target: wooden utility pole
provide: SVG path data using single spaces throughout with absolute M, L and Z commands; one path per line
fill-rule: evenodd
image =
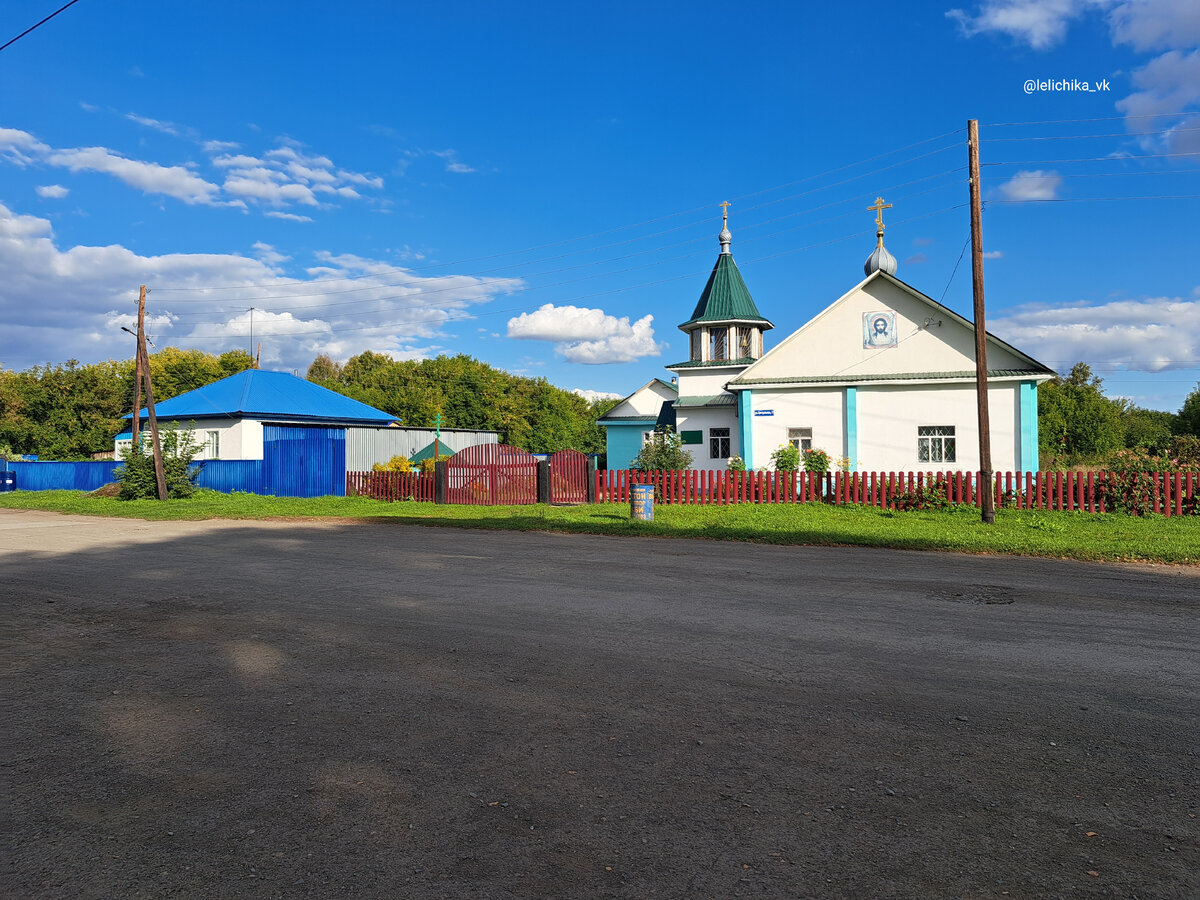
M 132 423 L 132 445 L 136 448 L 140 446 L 140 417 L 142 384 L 143 376 L 141 348 L 144 331 L 144 317 L 146 294 L 146 285 L 141 285 L 139 295 L 136 339 L 137 343 L 135 369 L 134 413 Z
M 149 421 L 152 439 L 152 447 L 158 499 L 165 501 L 168 497 L 159 431 L 157 421 L 144 325 L 144 313 L 146 286 L 141 285 L 139 297 L 139 312 L 137 342 L 137 367 L 140 375 L 144 377 Z M 140 414 L 140 395 L 135 410 L 135 424 Z M 137 440 L 137 424 L 134 426 L 134 440 Z
M 974 320 L 979 446 L 980 479 L 979 492 L 983 524 L 994 524 L 995 517 L 992 462 L 991 458 L 986 349 L 986 335 L 981 217 L 982 208 L 980 182 L 978 120 L 968 120 L 969 179 L 970 191 Z

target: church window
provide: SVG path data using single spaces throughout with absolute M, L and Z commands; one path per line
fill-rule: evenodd
M 737 330 L 738 347 L 737 354 L 738 358 L 749 358 L 755 356 L 754 349 L 754 333 L 752 328 L 748 327 L 739 326 Z
M 710 450 L 710 458 L 717 459 L 726 459 L 730 457 L 731 451 L 730 428 L 709 428 Z
M 811 427 L 798 427 L 796 428 L 788 428 L 788 442 L 803 453 L 813 449 L 813 431 Z
M 715 328 L 710 331 L 710 352 L 709 359 L 714 361 L 727 360 L 727 340 L 728 334 L 726 328 Z
M 956 462 L 956 447 L 955 426 L 918 426 L 918 462 L 927 463 Z
M 695 329 L 690 334 L 690 359 L 694 361 L 698 361 L 702 360 L 702 329 Z

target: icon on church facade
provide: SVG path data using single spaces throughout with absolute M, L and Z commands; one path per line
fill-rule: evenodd
M 898 344 L 898 339 L 896 327 L 896 313 L 891 311 L 863 313 L 863 349 L 895 348 Z

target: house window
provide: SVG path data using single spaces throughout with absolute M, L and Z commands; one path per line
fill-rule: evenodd
M 702 333 L 701 329 L 696 329 L 690 333 L 690 359 L 694 361 L 700 361 L 702 358 Z
M 651 444 L 654 438 L 654 431 L 646 431 L 642 433 L 642 446 L 644 447 Z
M 927 463 L 956 462 L 956 449 L 955 426 L 918 426 L 918 462 Z
M 812 427 L 799 427 L 797 428 L 788 428 L 787 435 L 789 443 L 803 453 L 813 449 Z
M 710 457 L 714 459 L 726 459 L 731 456 L 730 428 L 709 428 L 710 450 Z
M 727 344 L 728 330 L 724 327 L 710 331 L 710 352 L 709 359 L 714 361 L 727 359 Z
M 754 336 L 752 328 L 739 326 L 737 330 L 738 349 L 737 354 L 738 358 L 749 358 L 754 356 Z
M 206 459 L 214 460 L 219 459 L 220 449 L 220 431 L 206 431 L 206 440 L 204 450 Z

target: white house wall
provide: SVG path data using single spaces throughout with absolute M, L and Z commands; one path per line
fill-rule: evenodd
M 640 388 L 607 413 L 608 417 L 619 418 L 635 416 L 650 416 L 657 417 L 661 409 L 662 403 L 667 400 L 674 401 L 678 393 L 671 387 L 655 380 Z
M 838 387 L 752 392 L 752 410 L 773 412 L 772 416 L 754 415 L 751 426 L 753 455 L 752 468 L 770 466 L 770 454 L 787 440 L 788 428 L 812 427 L 814 448 L 826 451 L 833 458 L 853 456 L 858 471 L 973 471 L 979 468 L 977 415 L 974 385 L 860 385 L 855 391 L 856 447 L 850 447 L 847 438 L 847 389 Z M 1020 467 L 1019 382 L 996 384 L 988 388 L 993 470 L 1014 471 Z M 919 463 L 917 457 L 917 428 L 928 425 L 955 426 L 956 461 L 952 463 Z
M 748 468 L 771 467 L 771 455 L 778 447 L 787 442 L 788 428 L 811 427 L 813 432 L 813 448 L 825 450 L 833 459 L 845 455 L 844 398 L 842 389 L 820 388 L 816 389 L 776 391 L 755 391 L 752 396 L 752 411 L 758 411 L 751 418 L 753 461 L 747 460 Z
M 714 396 L 723 393 L 725 385 L 744 371 L 744 367 L 723 367 L 715 369 L 703 368 L 683 369 L 678 372 L 680 397 Z
M 727 470 L 729 457 L 725 456 L 715 459 L 710 457 L 710 428 L 728 428 L 730 432 L 730 456 L 741 456 L 738 423 L 734 406 L 711 408 L 677 409 L 677 432 L 701 430 L 703 438 L 701 445 L 689 445 L 684 448 L 693 454 L 692 468 L 700 470 Z

